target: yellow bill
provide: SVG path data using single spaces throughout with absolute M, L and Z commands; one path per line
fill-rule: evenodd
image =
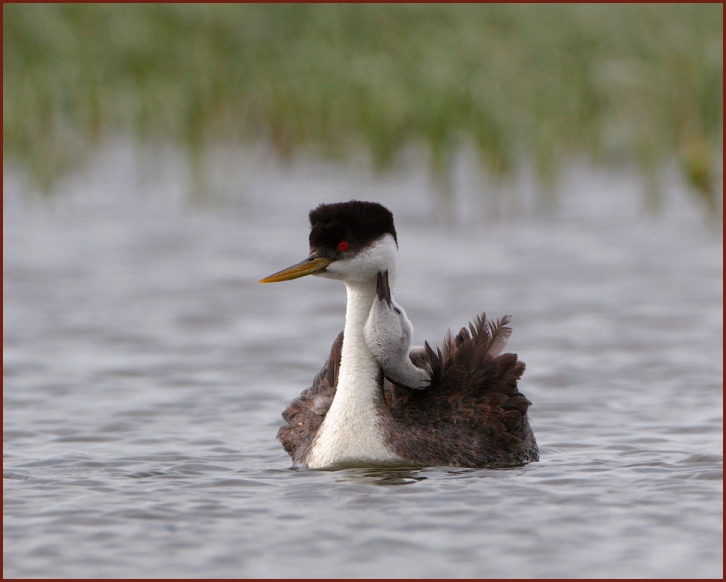
M 318 257 L 310 257 L 300 262 L 260 280 L 259 283 L 268 283 L 286 281 L 291 280 L 324 271 L 327 266 L 333 262 L 333 259 Z

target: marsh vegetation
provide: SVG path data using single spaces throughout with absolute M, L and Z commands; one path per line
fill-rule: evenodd
M 47 190 L 62 173 L 83 163 L 100 142 L 112 135 L 127 134 L 145 144 L 182 143 L 194 167 L 199 166 L 210 143 L 266 141 L 282 160 L 306 147 L 325 157 L 344 158 L 363 151 L 379 171 L 391 166 L 404 145 L 421 145 L 434 175 L 445 176 L 454 152 L 464 143 L 473 144 L 488 175 L 505 179 L 525 163 L 534 168 L 545 190 L 556 182 L 559 170 L 575 156 L 598 164 L 636 163 L 650 180 L 651 190 L 657 193 L 657 176 L 664 165 L 675 165 L 713 212 L 720 212 L 722 137 L 722 4 L 449 5 L 165 4 L 4 4 L 4 155 Z

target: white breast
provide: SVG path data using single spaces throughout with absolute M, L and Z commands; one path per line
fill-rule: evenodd
M 336 395 L 319 430 L 305 465 L 310 468 L 326 468 L 338 465 L 355 464 L 395 464 L 403 461 L 385 445 L 382 426 L 383 421 L 379 404 L 382 397 L 379 381 L 380 369 L 367 346 L 363 334 L 363 329 L 375 295 L 375 283 L 347 283 L 348 301 L 340 370 Z

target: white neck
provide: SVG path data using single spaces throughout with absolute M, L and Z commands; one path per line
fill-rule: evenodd
M 390 464 L 401 460 L 385 446 L 381 428 L 382 421 L 380 403 L 383 397 L 379 379 L 381 373 L 380 368 L 366 344 L 363 330 L 376 294 L 376 278 L 363 280 L 346 280 L 347 305 L 341 363 L 336 394 L 324 421 L 321 426 L 307 461 L 307 466 L 311 468 L 329 467 L 335 465 L 353 464 L 361 460 L 370 463 Z M 389 266 L 389 285 L 395 285 L 395 262 Z

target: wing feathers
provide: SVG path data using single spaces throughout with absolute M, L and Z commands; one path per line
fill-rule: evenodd
M 481 466 L 500 463 L 507 464 L 512 459 L 533 460 L 537 458 L 536 445 L 526 418 L 527 410 L 531 403 L 518 391 L 517 384 L 525 369 L 525 364 L 518 360 L 517 354 L 502 353 L 512 332 L 507 325 L 511 318 L 507 315 L 497 321 L 486 320 L 486 314 L 481 314 L 454 336 L 447 332 L 440 348 L 434 348 L 426 342 L 421 355 L 431 373 L 431 386 L 426 390 L 402 394 L 392 400 L 395 404 L 390 410 L 400 426 L 413 427 L 408 433 L 409 442 L 391 443 L 410 457 L 425 460 L 423 451 L 439 451 L 442 464 L 457 464 L 461 466 Z M 402 392 L 406 388 L 395 388 Z

